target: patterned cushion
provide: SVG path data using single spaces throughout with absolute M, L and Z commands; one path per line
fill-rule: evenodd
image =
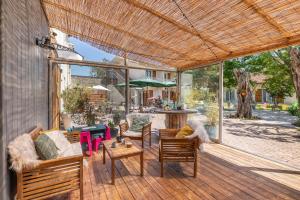
M 37 153 L 42 160 L 44 160 L 55 159 L 58 155 L 57 147 L 56 146 L 54 142 L 54 141 L 51 140 L 50 137 L 45 134 L 40 134 L 34 142 Z
M 125 132 L 124 131 L 123 136 L 132 137 L 141 137 L 142 135 L 142 133 L 141 132 L 131 131 L 129 130 Z
M 128 129 L 131 131 L 141 132 L 144 125 L 147 125 L 145 124 L 149 123 L 149 116 L 139 116 L 137 117 L 133 117 L 132 122 L 132 124 L 130 128 Z

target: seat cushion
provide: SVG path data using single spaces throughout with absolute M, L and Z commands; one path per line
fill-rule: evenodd
M 184 125 L 176 135 L 175 137 L 178 138 L 185 138 L 187 136 L 192 135 L 194 131 L 189 125 L 185 125 L 185 127 Z
M 66 157 L 71 156 L 82 155 L 82 148 L 80 142 L 76 142 L 78 143 L 74 143 L 70 144 L 69 148 L 67 149 L 63 152 L 62 153 L 62 154 L 58 156 L 62 157 Z
M 57 158 L 58 154 L 58 150 L 53 140 L 51 140 L 49 136 L 45 134 L 42 134 L 38 136 L 34 142 L 37 153 L 42 160 L 48 160 Z
M 142 133 L 141 132 L 128 130 L 129 131 L 124 132 L 123 135 L 123 136 L 132 137 L 142 137 Z
M 17 172 L 21 172 L 23 168 L 24 169 L 31 169 L 37 166 L 38 166 L 41 161 L 37 159 L 39 158 L 35 148 L 34 142 L 29 134 L 24 134 L 17 137 L 12 141 L 9 143 L 8 147 L 8 151 L 10 155 L 11 167 L 13 169 Z

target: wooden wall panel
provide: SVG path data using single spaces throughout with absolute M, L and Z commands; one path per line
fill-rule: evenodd
M 15 184 L 12 173 L 8 172 L 7 152 L 6 148 L 9 142 L 19 135 L 32 129 L 37 123 L 41 123 L 46 128 L 48 128 L 48 63 L 47 56 L 49 52 L 35 45 L 35 38 L 48 35 L 48 24 L 39 0 L 1 0 L 1 33 L 0 37 L 1 41 L 0 69 L 1 93 L 0 132 L 1 136 L 0 145 L 1 149 L 0 160 L 0 200 L 13 199 Z

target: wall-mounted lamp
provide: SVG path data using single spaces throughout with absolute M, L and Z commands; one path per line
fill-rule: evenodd
M 74 48 L 67 47 L 59 44 L 53 43 L 52 44 L 49 36 L 43 36 L 40 38 L 36 38 L 36 45 L 42 48 L 53 50 L 69 51 L 72 52 L 79 54 L 74 50 Z M 53 35 L 56 36 L 56 35 L 57 34 Z
M 41 38 L 36 38 L 36 45 L 42 48 L 50 49 L 51 50 L 55 50 L 55 48 L 53 44 L 51 44 L 50 39 L 48 36 L 44 36 Z

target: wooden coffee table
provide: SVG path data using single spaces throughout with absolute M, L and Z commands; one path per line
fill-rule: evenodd
M 111 167 L 112 175 L 111 173 L 112 183 L 113 185 L 115 182 L 115 160 L 126 158 L 133 156 L 140 155 L 140 166 L 141 174 L 139 175 L 143 176 L 143 149 L 140 148 L 133 144 L 132 145 L 130 148 L 127 148 L 126 145 L 119 143 L 118 142 L 116 148 L 112 148 L 111 145 L 111 144 L 117 140 L 113 139 L 111 140 L 109 140 L 103 141 L 103 164 L 105 164 L 105 152 L 107 152 L 107 153 L 111 159 Z M 126 141 L 130 141 L 130 139 L 126 138 Z

